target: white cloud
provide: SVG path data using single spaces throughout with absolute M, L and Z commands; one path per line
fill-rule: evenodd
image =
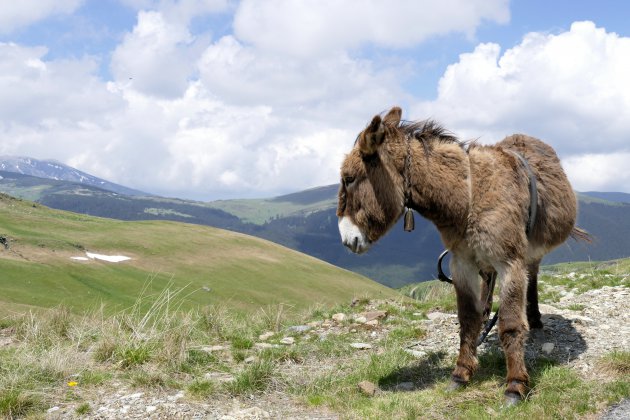
M 575 22 L 569 31 L 558 34 L 531 33 L 526 35 L 521 43 L 502 54 L 497 44 L 479 44 L 472 53 L 461 54 L 458 62 L 449 66 L 440 81 L 437 100 L 418 103 L 411 112 L 416 116 L 434 116 L 464 138 L 481 137 L 482 142 L 493 142 L 515 132 L 524 132 L 538 137 L 554 146 L 562 157 L 577 159 L 570 162 L 594 162 L 593 154 L 600 156 L 598 162 L 607 154 L 628 152 L 630 129 L 630 39 L 597 27 L 591 22 Z M 609 165 L 614 165 L 620 180 L 626 177 L 630 168 L 617 159 L 606 158 Z M 592 184 L 602 183 L 613 187 L 602 169 L 592 172 Z M 575 177 L 576 188 L 581 189 L 584 177 Z M 617 182 L 616 189 L 627 190 L 627 184 Z
M 48 57 L 46 48 L 0 43 L 0 154 L 24 154 L 36 157 L 51 157 L 116 182 L 155 193 L 202 198 L 267 196 L 337 181 L 339 165 L 357 133 L 372 116 L 394 104 L 415 102 L 403 87 L 413 62 L 390 61 L 381 55 L 378 60 L 354 55 L 349 49 L 366 44 L 382 47 L 406 47 L 434 35 L 455 31 L 471 35 L 482 19 L 504 22 L 508 17 L 507 2 L 423 4 L 430 14 L 415 11 L 416 2 L 372 2 L 369 14 L 364 2 L 308 2 L 293 14 L 293 3 L 243 1 L 237 12 L 235 33 L 212 41 L 209 35 L 194 35 L 189 26 L 192 17 L 223 10 L 226 2 L 125 0 L 139 8 L 138 21 L 113 52 L 110 65 L 115 79 L 109 82 L 98 76 L 99 61 L 92 57 L 64 60 Z M 450 66 L 441 78 L 437 100 L 419 103 L 405 114 L 411 118 L 437 117 L 458 134 L 493 141 L 518 130 L 549 140 L 562 153 L 567 170 L 578 189 L 627 189 L 628 172 L 621 162 L 628 157 L 630 94 L 627 72 L 630 58 L 628 40 L 587 23 L 577 23 L 567 32 L 555 35 L 531 33 L 520 44 L 502 53 L 497 44 L 482 44 Z M 448 8 L 455 14 L 443 15 Z
M 432 36 L 457 32 L 472 36 L 483 19 L 505 24 L 509 19 L 508 0 L 427 0 L 423 1 L 407 0 L 349 0 L 345 1 L 331 0 L 307 0 L 298 2 L 290 0 L 242 0 L 237 10 L 234 23 L 236 37 L 261 49 L 303 57 L 326 55 L 331 51 L 341 51 L 370 43 L 383 47 L 409 47 L 417 44 Z
M 86 58 L 71 60 L 62 59 L 51 61 L 46 60 L 47 49 L 42 47 L 25 47 L 10 43 L 0 43 L 0 126 L 11 127 L 23 125 L 30 128 L 44 130 L 46 125 L 64 124 L 66 123 L 76 125 L 83 121 L 100 124 L 104 123 L 107 110 L 120 105 L 116 98 L 104 89 L 101 81 L 94 75 L 99 65 L 94 59 Z
M 563 161 L 563 165 L 576 190 L 581 191 L 618 191 L 623 190 L 628 191 L 628 189 L 621 187 L 630 185 L 630 171 L 627 166 L 630 161 L 630 151 L 610 154 L 588 154 L 569 157 Z
M 60 14 L 69 14 L 76 10 L 83 2 L 83 0 L 21 0 L 17 1 L 4 1 L 0 9 L 0 33 L 7 33 L 45 19 L 53 15 Z
M 226 11 L 229 7 L 229 0 L 120 0 L 120 2 L 139 11 L 155 11 L 159 12 L 167 18 L 172 23 L 187 25 L 192 18 L 202 16 L 208 14 Z
M 152 11 L 148 12 L 140 11 L 138 15 L 138 21 L 132 32 L 127 34 L 122 42 L 113 53 L 111 64 L 111 68 L 116 80 L 120 82 L 127 82 L 136 90 L 156 96 L 173 98 L 181 96 L 186 89 L 196 58 L 203 49 L 204 38 L 197 39 L 191 35 L 185 26 L 168 22 L 161 13 Z

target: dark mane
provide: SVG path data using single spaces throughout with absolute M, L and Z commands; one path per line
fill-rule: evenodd
M 432 119 L 426 119 L 428 120 L 416 121 L 402 121 L 398 127 L 405 135 L 415 138 L 425 143 L 429 143 L 433 141 L 437 141 L 445 143 L 456 143 L 464 147 L 464 144 L 451 132 Z

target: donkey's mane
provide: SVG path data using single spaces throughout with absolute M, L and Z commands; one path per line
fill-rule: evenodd
M 426 144 L 436 141 L 444 143 L 456 143 L 463 147 L 465 144 L 458 139 L 454 134 L 432 119 L 425 119 L 427 120 L 415 121 L 401 121 L 397 128 L 404 134 L 421 141 Z

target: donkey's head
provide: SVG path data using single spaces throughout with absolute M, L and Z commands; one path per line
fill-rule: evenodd
M 353 149 L 346 157 L 341 167 L 341 183 L 338 195 L 338 206 L 339 228 L 343 244 L 356 253 L 363 253 L 389 230 L 403 213 L 404 203 L 403 177 L 401 173 L 406 151 L 404 137 L 398 129 L 402 112 L 399 107 L 394 107 L 382 118 L 377 114 L 369 124 L 358 136 Z

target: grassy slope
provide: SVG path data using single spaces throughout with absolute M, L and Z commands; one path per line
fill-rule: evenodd
M 225 303 L 241 309 L 254 309 L 282 302 L 300 309 L 319 303 L 329 304 L 349 301 L 355 295 L 391 296 L 394 292 L 368 279 L 264 240 L 208 227 L 170 222 L 126 222 L 92 217 L 50 209 L 46 207 L 0 195 L 0 236 L 7 236 L 11 242 L 10 250 L 0 250 L 0 287 L 3 291 L 0 300 L 6 309 L 12 309 L 19 305 L 32 305 L 36 307 L 50 307 L 62 303 L 76 310 L 90 308 L 101 302 L 126 307 L 132 304 L 151 279 L 149 291 L 162 290 L 171 280 L 178 288 L 189 284 L 187 305 Z M 81 262 L 71 260 L 70 256 L 84 256 L 84 250 L 101 254 L 130 256 L 133 260 L 121 263 L 111 263 L 95 261 Z
M 245 222 L 257 224 L 262 224 L 276 217 L 284 217 L 300 215 L 304 216 L 314 212 L 336 207 L 337 201 L 336 193 L 337 185 L 328 185 L 330 186 L 319 187 L 283 196 L 267 199 L 245 199 L 223 200 L 214 201 L 207 204 L 210 207 L 222 210 L 238 217 Z

